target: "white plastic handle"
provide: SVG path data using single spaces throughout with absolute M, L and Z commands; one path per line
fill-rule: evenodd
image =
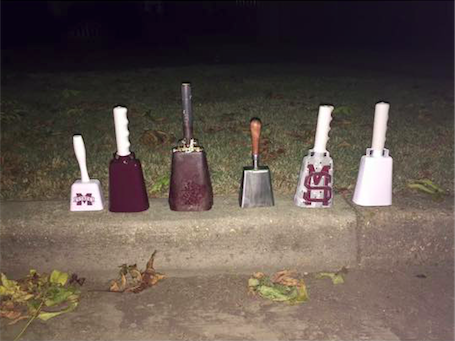
M 128 125 L 127 112 L 127 108 L 118 106 L 113 109 L 115 129 L 117 148 L 117 155 L 122 156 L 126 156 L 130 154 L 130 147 Z
M 315 153 L 322 153 L 326 152 L 326 145 L 329 138 L 328 134 L 330 129 L 330 123 L 332 119 L 331 114 L 335 107 L 328 105 L 324 105 L 319 107 L 318 119 L 316 132 L 314 149 L 313 149 Z
M 375 107 L 374 126 L 373 132 L 372 145 L 373 155 L 378 155 L 382 156 L 386 138 L 387 123 L 388 119 L 388 115 L 390 104 L 385 102 L 378 102 Z
M 74 135 L 73 138 L 73 145 L 75 153 L 79 166 L 81 174 L 81 181 L 85 183 L 90 181 L 90 180 L 87 169 L 86 160 L 86 152 L 85 145 L 83 139 L 81 135 Z

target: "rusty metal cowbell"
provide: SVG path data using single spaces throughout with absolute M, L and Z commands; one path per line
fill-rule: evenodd
M 174 152 L 172 156 L 171 177 L 169 195 L 169 203 L 171 210 L 178 211 L 203 211 L 210 210 L 213 204 L 213 193 L 205 151 L 188 153 L 182 152 Z
M 176 211 L 203 211 L 210 210 L 213 204 L 213 193 L 206 155 L 204 150 L 193 137 L 193 120 L 191 102 L 191 87 L 189 83 L 183 83 L 181 88 L 183 111 L 183 129 L 184 137 L 179 143 L 177 147 L 173 149 L 172 156 L 171 175 L 169 193 L 169 201 L 170 209 Z

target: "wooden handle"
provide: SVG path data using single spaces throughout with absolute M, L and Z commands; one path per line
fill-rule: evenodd
M 250 121 L 250 125 L 252 144 L 252 151 L 253 155 L 259 155 L 259 145 L 261 129 L 261 122 L 258 118 L 254 118 Z

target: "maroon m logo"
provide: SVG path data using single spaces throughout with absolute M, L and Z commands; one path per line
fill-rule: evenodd
M 78 206 L 81 206 L 83 203 L 91 206 L 92 204 L 93 206 L 94 199 L 91 193 L 87 193 L 85 196 L 80 193 L 76 193 L 76 196 L 75 201 L 76 201 Z
M 329 173 L 330 169 L 329 165 L 324 166 L 320 172 L 315 171 L 314 165 L 308 165 L 308 170 L 309 174 L 305 177 L 304 185 L 307 190 L 304 194 L 303 197 L 306 205 L 311 205 L 312 202 L 322 202 L 324 206 L 329 205 L 329 202 L 332 197 L 331 179 L 331 175 Z M 316 191 L 323 191 L 323 198 L 312 198 L 311 191 Z M 320 186 L 321 180 L 324 180 L 322 185 Z

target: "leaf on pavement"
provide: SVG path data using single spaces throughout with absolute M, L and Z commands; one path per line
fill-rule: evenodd
M 62 286 L 65 285 L 69 277 L 67 273 L 64 273 L 57 270 L 53 270 L 50 276 L 50 282 L 62 285 Z
M 344 275 L 347 274 L 348 271 L 346 267 L 343 267 L 340 271 L 334 272 L 321 272 L 316 275 L 316 278 L 320 279 L 325 278 L 329 278 L 331 279 L 333 284 L 343 284 L 344 282 Z
M 153 266 L 154 262 L 154 258 L 157 251 L 154 251 L 147 263 L 144 271 L 140 272 L 137 268 L 136 264 L 129 266 L 125 264 L 120 266 L 121 269 L 119 275 L 119 279 L 112 281 L 111 285 L 109 290 L 115 292 L 129 292 L 138 293 L 144 290 L 149 287 L 156 285 L 159 281 L 165 278 L 165 275 L 160 273 L 156 272 Z
M 298 304 L 307 301 L 309 297 L 303 279 L 297 279 L 292 276 L 294 272 L 289 270 L 284 270 L 276 273 L 270 278 L 262 273 L 254 273 L 252 277 L 248 281 L 249 292 L 253 294 L 257 294 L 262 297 L 273 301 L 282 302 L 286 302 L 290 304 Z

